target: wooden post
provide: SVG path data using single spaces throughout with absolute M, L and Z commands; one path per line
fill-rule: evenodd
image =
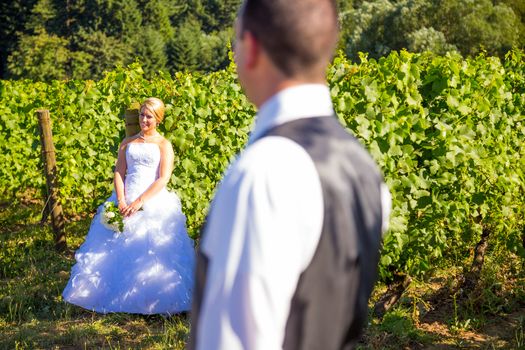
M 47 203 L 49 212 L 51 213 L 53 230 L 55 235 L 55 246 L 58 251 L 63 251 L 67 248 L 65 232 L 64 231 L 64 219 L 61 205 L 58 194 L 57 179 L 57 172 L 54 146 L 52 136 L 50 114 L 48 110 L 39 110 L 36 112 L 38 117 L 41 140 L 42 152 L 42 159 L 43 157 L 48 197 Z
M 125 117 L 126 137 L 129 137 L 137 134 L 140 130 L 139 120 L 140 106 L 139 102 L 135 102 L 130 105 L 128 109 L 126 109 L 124 117 Z

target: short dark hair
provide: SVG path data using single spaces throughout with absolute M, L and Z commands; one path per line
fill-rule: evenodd
M 239 17 L 241 35 L 246 31 L 250 32 L 261 44 L 274 64 L 287 76 L 294 76 L 307 73 L 313 69 L 325 69 L 331 58 L 338 39 L 338 29 L 337 8 L 334 0 L 245 0 L 241 8 Z

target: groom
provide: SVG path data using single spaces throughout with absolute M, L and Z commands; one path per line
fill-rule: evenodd
M 377 166 L 356 139 L 345 131 L 335 118 L 325 74 L 338 38 L 337 12 L 333 0 L 245 0 L 242 6 L 236 24 L 235 60 L 240 82 L 248 98 L 258 109 L 255 124 L 245 151 L 231 166 L 217 190 L 203 233 L 199 252 L 192 318 L 190 348 L 202 350 L 217 349 L 231 350 L 242 349 L 351 349 L 358 340 L 367 315 L 367 302 L 375 281 L 381 237 L 388 215 L 390 199 Z

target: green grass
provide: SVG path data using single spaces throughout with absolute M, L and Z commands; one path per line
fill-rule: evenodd
M 82 242 L 92 219 L 87 217 L 74 222 L 69 222 L 66 227 L 69 251 L 61 254 L 54 251 L 53 234 L 48 225 L 39 225 L 41 207 L 37 204 L 12 206 L 3 205 L 0 212 L 0 349 L 180 349 L 184 349 L 185 343 L 189 330 L 189 320 L 183 316 L 164 317 L 123 314 L 100 315 L 66 303 L 62 300 L 61 293 L 67 282 L 70 269 L 74 261 L 73 252 Z
M 49 225 L 40 225 L 41 203 L 10 205 L 0 204 L 0 349 L 184 349 L 189 331 L 188 317 L 178 316 L 168 318 L 127 314 L 100 315 L 66 303 L 62 300 L 61 293 L 69 278 L 70 269 L 74 262 L 73 253 L 83 241 L 91 222 L 91 216 L 67 222 L 66 231 L 69 250 L 64 253 L 57 253 L 54 248 L 53 235 Z M 371 317 L 358 349 L 449 349 L 468 348 L 525 350 L 525 262 L 503 250 L 495 250 L 487 257 L 478 292 L 470 296 L 456 299 L 445 292 L 455 284 L 469 260 L 455 261 L 450 267 L 436 270 L 432 277 L 424 280 L 415 280 L 393 309 L 381 319 Z M 378 285 L 374 292 L 374 300 L 385 290 L 385 286 Z

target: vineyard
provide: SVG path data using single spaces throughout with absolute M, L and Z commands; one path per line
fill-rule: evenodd
M 382 317 L 412 281 L 427 281 L 443 269 L 458 271 L 446 295 L 466 299 L 487 291 L 480 285 L 485 261 L 490 260 L 494 274 L 510 273 L 504 277 L 512 281 L 510 296 L 525 305 L 525 52 L 513 49 L 504 60 L 483 55 L 466 59 L 458 55 L 411 54 L 402 50 L 375 61 L 363 55 L 358 65 L 341 55 L 336 57 L 328 72 L 333 102 L 340 121 L 360 139 L 380 166 L 394 199 L 389 231 L 385 236 L 380 265 L 380 282 L 384 287 L 377 299 L 375 314 Z M 229 163 L 247 140 L 255 112 L 242 93 L 232 66 L 222 71 L 205 75 L 185 73 L 146 76 L 138 64 L 108 72 L 100 81 L 55 81 L 48 83 L 25 81 L 0 81 L 0 202 L 4 208 L 37 199 L 45 202 L 45 180 L 41 158 L 36 109 L 50 109 L 56 153 L 60 196 L 68 222 L 65 230 L 71 233 L 77 219 L 89 217 L 111 192 L 113 168 L 119 142 L 124 136 L 124 112 L 131 103 L 156 95 L 167 104 L 166 117 L 159 130 L 172 142 L 175 153 L 175 169 L 169 186 L 181 197 L 190 235 L 197 238 L 215 187 Z M 1 279 L 14 278 L 17 272 L 11 265 L 17 255 L 16 244 L 1 236 L 0 274 Z M 7 301 L 1 300 L 0 313 L 8 309 Z M 75 232 L 76 244 L 83 233 Z

